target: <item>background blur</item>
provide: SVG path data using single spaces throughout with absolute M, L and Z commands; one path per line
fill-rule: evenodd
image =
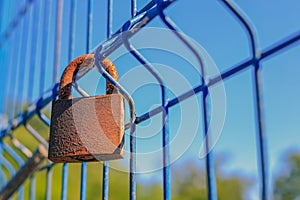
M 57 36 L 57 1 L 0 0 L 0 81 L 1 85 L 0 96 L 0 130 L 6 130 L 19 113 L 28 112 L 28 106 L 33 104 L 53 87 L 70 60 L 91 51 L 106 40 L 109 33 L 116 33 L 127 20 L 131 19 L 131 1 L 117 0 L 112 1 L 111 27 L 107 27 L 108 21 L 108 0 L 92 1 L 92 11 L 88 11 L 88 1 L 63 0 L 61 22 L 61 41 Z M 261 61 L 260 81 L 262 92 L 263 123 L 267 158 L 268 182 L 268 193 L 271 199 L 300 199 L 300 139 L 299 135 L 300 95 L 299 80 L 300 47 L 299 42 L 300 20 L 300 2 L 296 0 L 281 1 L 259 0 L 246 1 L 236 0 L 235 3 L 254 29 L 258 51 L 263 52 L 293 37 L 297 39 L 284 49 Z M 252 66 L 238 72 L 223 81 L 226 97 L 226 117 L 220 137 L 213 149 L 217 189 L 219 199 L 261 199 L 260 168 L 258 148 L 255 87 Z M 222 1 L 177 0 L 165 10 L 166 15 L 172 19 L 185 35 L 203 48 L 207 55 L 203 57 L 206 62 L 214 64 L 221 75 L 251 57 L 250 41 L 245 29 Z M 192 134 L 193 138 L 178 158 L 176 149 L 180 149 L 180 142 L 170 146 L 170 157 L 177 157 L 171 164 L 171 189 L 172 199 L 207 199 L 205 159 L 199 157 L 199 149 L 203 137 L 202 100 L 200 93 L 169 109 L 170 137 L 172 141 L 183 134 Z M 162 43 L 159 28 L 149 37 L 138 33 L 131 41 L 162 75 L 168 83 L 166 87 L 170 90 L 169 100 L 199 85 L 199 71 L 187 60 L 166 50 L 146 48 L 142 45 L 150 41 Z M 161 97 L 158 84 L 153 82 L 146 71 L 130 53 L 119 54 L 115 51 L 111 56 L 119 72 L 120 82 L 126 90 L 130 90 L 136 106 L 137 117 L 159 106 Z M 13 143 L 15 138 L 30 151 L 34 151 L 39 143 L 22 124 L 7 135 L 1 135 L 0 188 L 5 186 L 27 159 L 26 155 Z M 161 162 L 162 156 L 137 159 L 137 167 L 141 172 L 137 178 L 137 199 L 161 199 L 163 195 Z M 45 197 L 48 180 L 52 177 L 51 199 L 55 199 L 61 197 L 62 177 L 62 163 L 51 167 L 51 175 L 48 174 L 48 168 L 38 170 L 13 197 L 26 200 L 34 193 L 36 200 Z M 137 152 L 150 154 L 161 148 L 161 140 L 162 128 L 160 123 L 161 113 L 137 125 Z M 127 153 L 123 161 L 111 161 L 109 195 L 111 199 L 127 199 L 129 185 L 127 172 L 129 157 Z M 102 163 L 89 163 L 87 167 L 86 194 L 88 199 L 99 199 L 101 194 Z M 105 81 L 94 68 L 77 83 L 90 95 L 103 94 Z M 70 200 L 80 196 L 81 164 L 69 164 L 67 195 Z M 49 128 L 35 115 L 26 122 L 44 138 L 48 138 Z M 145 27 L 167 28 L 160 18 L 156 17 Z M 141 10 L 150 0 L 137 0 L 137 10 Z M 41 112 L 50 118 L 51 102 Z M 179 39 L 170 37 L 184 51 L 188 51 Z M 6 149 L 6 145 L 20 156 L 20 162 Z M 181 81 L 174 81 L 175 75 L 185 81 L 184 88 Z M 125 149 L 129 151 L 128 132 Z M 88 27 L 88 12 L 92 14 Z M 74 89 L 73 96 L 81 96 Z M 41 166 L 48 166 L 47 160 Z M 139 79 L 145 79 L 140 85 Z M 36 188 L 33 193 L 30 188 Z M 189 120 L 196 123 L 189 124 Z

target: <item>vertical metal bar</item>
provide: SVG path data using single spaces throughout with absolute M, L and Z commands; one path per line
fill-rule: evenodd
M 104 200 L 108 200 L 109 184 L 109 163 L 108 161 L 104 161 L 103 164 L 103 173 L 102 188 L 102 199 Z
M 55 58 L 54 56 L 55 62 L 54 60 L 55 65 L 53 73 L 53 81 L 54 83 L 58 83 L 58 77 L 60 61 L 61 45 L 61 38 L 62 22 L 63 2 L 62 0 L 58 0 L 56 10 L 56 26 L 55 45 L 55 49 L 54 47 L 55 53 Z M 47 170 L 47 175 L 46 194 L 46 200 L 51 199 L 52 187 L 52 169 L 50 166 Z
M 77 4 L 77 1 L 70 1 L 70 22 L 69 39 L 69 46 L 68 55 L 68 59 L 71 63 L 74 50 L 74 46 L 75 32 L 75 21 Z
M 48 41 L 49 23 L 50 18 L 49 15 L 51 6 L 51 2 L 48 0 L 47 0 L 42 3 L 44 3 L 43 12 L 44 16 L 43 21 L 43 29 L 42 27 L 43 33 L 42 43 L 41 54 L 40 68 L 41 67 L 40 73 L 40 77 L 39 84 L 40 82 L 39 88 L 40 88 L 39 92 L 39 96 L 42 96 L 43 94 L 45 82 L 45 73 L 47 57 L 47 53 L 48 47 L 47 48 Z
M 131 13 L 132 19 L 137 13 L 137 4 L 136 0 L 131 0 Z
M 24 25 L 23 20 L 20 24 L 18 33 L 19 35 L 19 40 L 17 49 L 18 49 L 16 54 L 15 57 L 16 61 L 16 65 L 15 88 L 13 96 L 14 100 L 14 116 L 16 116 L 17 115 L 19 111 L 18 106 L 21 102 L 17 102 L 21 99 L 17 99 L 21 96 L 19 94 L 21 90 L 21 89 L 18 87 L 22 85 L 20 84 L 21 80 L 20 80 L 23 74 L 22 72 L 21 74 L 22 69 L 24 69 L 24 67 L 19 66 L 21 65 L 20 60 L 21 62 L 22 47 L 24 39 L 23 38 L 23 31 Z
M 164 192 L 164 199 L 166 200 L 170 200 L 171 198 L 171 185 L 170 178 L 171 180 L 170 167 L 170 159 L 169 140 L 170 140 L 169 135 L 169 119 L 168 114 L 169 114 L 167 106 L 164 107 L 164 111 L 162 114 L 163 116 L 162 120 L 163 126 L 163 132 L 162 136 L 163 142 L 163 178 L 164 182 L 163 186 Z M 165 102 L 166 104 L 165 94 L 163 94 L 163 104 L 166 105 Z
M 259 162 L 258 161 L 261 189 L 261 200 L 265 200 L 269 199 L 268 188 L 269 184 L 268 175 L 268 166 L 267 168 L 268 163 L 267 156 L 266 139 L 263 122 L 262 100 L 261 97 L 262 91 L 260 84 L 260 63 L 261 55 L 257 48 L 257 41 L 255 36 L 255 32 L 250 23 L 243 14 L 240 8 L 232 2 L 221 0 L 238 19 L 244 27 L 249 37 L 250 42 L 251 58 L 254 65 L 254 70 L 253 74 L 254 78 L 254 89 L 255 107 L 256 115 L 255 120 L 257 131 L 256 129 L 258 143 L 257 146 L 258 146 L 257 150 Z
M 20 49 L 21 36 L 22 37 L 19 31 L 16 31 L 16 42 L 15 47 L 17 47 L 12 49 L 18 49 L 14 51 L 13 56 L 13 66 L 15 69 L 14 73 L 13 74 L 12 91 L 11 89 L 12 95 L 12 101 L 11 99 L 12 105 L 12 118 L 14 118 L 15 117 L 17 113 L 16 108 L 17 104 L 17 100 L 16 95 L 18 91 L 17 88 L 17 84 L 18 78 L 17 80 L 19 73 L 19 65 L 18 67 L 19 53 L 21 52 L 17 51 Z M 19 28 L 15 29 L 18 30 L 18 29 Z
M 253 73 L 254 78 L 254 82 L 255 104 L 257 131 L 258 145 L 258 150 L 260 167 L 261 185 L 261 199 L 263 200 L 267 200 L 269 199 L 268 188 L 268 171 L 267 160 L 266 135 L 264 129 L 262 103 L 262 90 L 261 85 L 260 70 L 260 66 L 258 61 L 255 65 L 254 74 Z
M 104 161 L 103 164 L 103 170 L 102 175 L 103 173 L 102 188 L 102 199 L 104 200 L 108 200 L 109 194 L 109 161 Z M 111 36 L 112 32 L 112 26 L 113 8 L 113 2 L 112 0 L 108 0 L 107 11 L 107 38 L 109 38 Z
M 130 135 L 130 200 L 136 200 L 136 154 L 136 133 L 135 135 L 136 124 L 134 123 L 131 124 Z
M 81 183 L 80 196 L 80 200 L 85 200 L 86 198 L 86 186 L 87 170 L 87 163 L 85 162 L 83 162 L 81 166 Z
M 111 36 L 112 32 L 112 26 L 113 10 L 113 0 L 108 0 L 107 15 L 107 38 L 109 38 Z
M 208 89 L 206 86 L 204 90 L 203 89 L 202 100 L 202 104 L 203 110 L 202 114 L 204 127 L 203 126 L 204 135 L 204 139 L 205 137 L 207 138 L 205 141 L 205 148 L 207 155 L 205 159 L 206 159 L 206 175 L 208 187 L 208 199 L 211 200 L 216 200 L 217 198 L 217 192 L 216 179 L 214 171 L 214 161 L 213 154 L 214 153 L 210 152 L 210 138 L 211 137 L 207 136 L 208 130 L 208 117 L 207 110 L 208 106 L 207 105 Z M 203 72 L 201 73 L 204 73 L 204 69 Z
M 15 73 L 13 73 L 15 64 L 14 65 L 15 59 L 15 54 L 14 52 L 15 48 L 12 48 L 17 45 L 16 40 L 17 36 L 15 31 L 14 33 L 11 33 L 12 35 L 11 43 L 9 44 L 10 50 L 10 55 L 8 67 L 9 67 L 9 74 L 8 83 L 6 89 L 6 94 L 5 107 L 4 109 L 9 121 L 12 120 L 13 116 L 13 97 L 14 91 L 13 93 L 14 87 L 13 85 L 15 84 L 14 78 L 13 78 Z M 1 41 L 0 43 L 0 47 L 2 47 L 1 45 Z M 12 4 L 14 4 L 13 2 Z
M 38 11 L 37 4 L 34 4 L 32 8 L 33 10 L 30 16 L 31 20 L 31 28 L 32 32 L 31 35 L 31 39 L 30 58 L 30 66 L 28 82 L 28 89 L 27 98 L 29 102 L 32 101 L 33 92 L 32 83 L 34 83 L 34 78 L 36 63 L 36 56 L 37 44 L 36 40 L 37 36 L 37 29 L 38 29 L 37 25 L 38 25 L 36 20 L 38 17 Z
M 69 40 L 68 61 L 70 62 L 72 59 L 74 49 L 74 45 L 75 31 L 74 32 L 75 20 L 76 8 L 77 6 L 76 1 L 70 1 L 70 23 L 69 36 Z M 64 163 L 63 165 L 62 180 L 62 187 L 61 198 L 62 200 L 66 200 L 67 199 L 68 181 L 68 163 Z
M 62 180 L 62 187 L 61 198 L 62 200 L 66 200 L 67 199 L 67 195 L 68 181 L 68 164 L 66 163 L 63 164 Z
M 87 31 L 86 46 L 86 53 L 88 53 L 91 46 L 92 38 L 92 15 L 93 5 L 92 0 L 88 0 L 87 11 L 88 15 L 87 20 L 87 27 L 88 33 Z M 81 189 L 80 198 L 81 200 L 85 200 L 86 198 L 86 188 L 87 170 L 87 164 L 85 161 L 81 166 Z
M 93 2 L 92 0 L 88 0 L 87 3 L 88 3 L 87 7 L 88 11 L 87 9 L 88 16 L 87 21 L 87 38 L 86 49 L 86 53 L 89 53 L 89 49 L 91 48 L 92 44 L 92 33 L 93 25 L 92 27 L 93 11 Z
M 22 35 L 21 44 L 20 42 L 21 47 L 19 49 L 18 62 L 17 66 L 19 67 L 19 72 L 17 77 L 18 83 L 18 90 L 16 93 L 16 98 L 19 102 L 16 107 L 16 113 L 21 113 L 22 111 L 23 98 L 24 82 L 24 74 L 26 67 L 26 59 L 27 61 L 26 53 L 28 37 L 28 24 L 27 15 L 25 15 L 24 14 L 23 19 L 20 23 L 21 28 L 20 26 L 21 31 L 20 34 Z M 26 3 L 27 5 L 27 0 Z
M 57 5 L 56 25 L 55 46 L 55 62 L 54 60 L 55 65 L 53 73 L 53 81 L 54 83 L 58 83 L 59 82 L 58 77 L 60 61 L 61 47 L 61 38 L 62 20 L 62 19 L 63 1 L 64 0 L 58 0 Z
M 15 59 L 14 58 L 14 48 L 11 47 L 15 46 L 15 42 L 16 34 L 14 33 L 12 37 L 12 40 L 10 46 L 10 52 L 8 68 L 8 77 L 6 89 L 6 97 L 5 102 L 4 113 L 6 113 L 8 119 L 11 120 L 12 118 L 12 111 L 11 113 L 12 108 L 11 107 L 12 103 L 12 99 L 9 98 L 12 98 L 12 90 L 13 86 L 12 86 L 14 82 L 13 77 L 14 77 L 13 68 L 13 64 Z
M 162 108 L 166 107 L 166 112 L 163 112 L 162 119 L 162 125 L 163 129 L 162 134 L 163 152 L 164 168 L 163 166 L 164 182 L 164 194 L 165 198 L 170 199 L 170 188 L 170 184 L 169 153 L 169 149 L 168 145 L 169 143 L 169 139 L 168 132 L 169 134 L 168 123 L 168 108 L 166 104 L 167 100 L 167 89 L 161 76 L 147 60 L 147 59 L 142 56 L 134 46 L 130 44 L 128 37 L 126 37 L 126 30 L 127 31 L 124 26 L 124 29 L 125 33 L 123 35 L 123 41 L 126 48 L 151 74 L 158 82 L 160 86 L 161 90 L 161 94 Z
M 52 166 L 50 166 L 47 168 L 46 177 L 46 200 L 51 200 L 52 190 L 52 174 L 53 174 L 52 170 Z
M 30 200 L 35 200 L 36 198 L 36 183 L 34 175 L 30 178 L 30 195 L 29 193 L 30 197 Z

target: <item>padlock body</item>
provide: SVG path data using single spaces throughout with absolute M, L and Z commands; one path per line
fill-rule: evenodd
M 122 95 L 118 94 L 111 94 L 102 96 L 66 99 L 61 99 L 53 101 L 52 105 L 52 109 L 49 146 L 48 157 L 52 162 L 75 162 L 98 161 L 109 160 L 123 158 L 124 154 L 124 142 L 123 138 L 124 134 L 124 103 Z

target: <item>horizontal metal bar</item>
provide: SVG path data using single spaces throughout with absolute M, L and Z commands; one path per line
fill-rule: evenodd
M 289 46 L 294 44 L 299 41 L 300 41 L 300 31 L 293 33 L 284 39 L 272 45 L 268 48 L 263 51 L 261 55 L 261 60 L 266 58 L 277 53 L 281 50 Z

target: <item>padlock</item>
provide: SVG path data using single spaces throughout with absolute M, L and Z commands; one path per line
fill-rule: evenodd
M 118 94 L 118 90 L 110 83 L 106 80 L 106 95 L 100 96 L 76 98 L 71 98 L 72 81 L 78 71 L 83 67 L 90 64 L 94 58 L 94 54 L 87 54 L 72 61 L 65 69 L 61 78 L 59 90 L 59 99 L 52 102 L 52 108 L 48 158 L 54 162 L 75 162 L 98 161 L 117 159 L 123 158 L 124 154 L 124 101 L 122 95 Z M 113 63 L 106 58 L 101 63 L 102 65 L 114 79 L 118 81 L 118 74 Z

